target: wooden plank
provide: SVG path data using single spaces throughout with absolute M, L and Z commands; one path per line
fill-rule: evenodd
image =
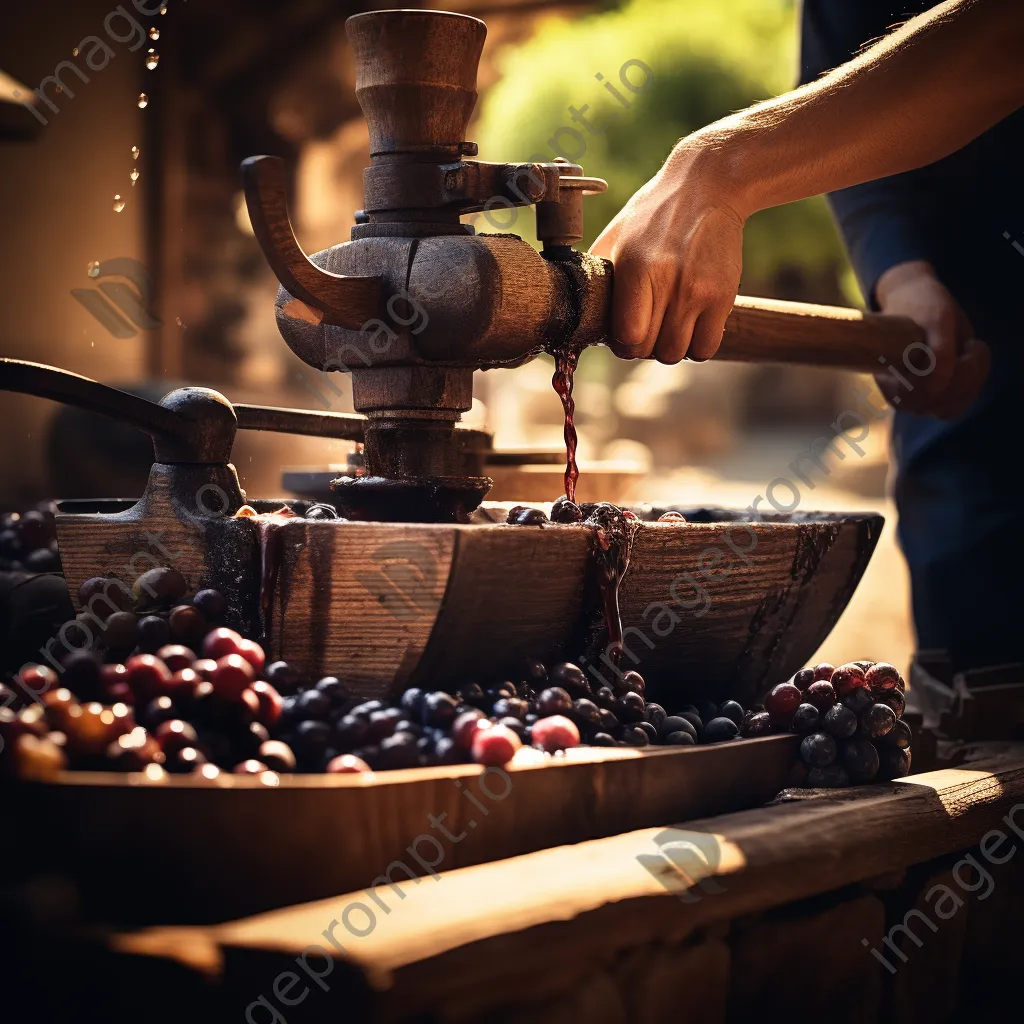
M 659 830 L 648 829 L 443 873 L 434 882 L 397 882 L 397 891 L 385 891 L 389 912 L 376 914 L 374 928 L 359 938 L 341 930 L 348 957 L 373 976 L 388 976 L 414 966 L 430 964 L 428 975 L 435 996 L 471 965 L 479 984 L 501 983 L 508 959 L 484 956 L 481 944 L 500 939 L 505 949 L 514 949 L 520 972 L 545 971 L 545 961 L 570 930 L 580 952 L 608 952 L 609 935 L 620 948 L 652 941 L 679 942 L 703 927 L 833 890 L 975 845 L 1024 795 L 1024 752 L 1018 746 L 1013 753 L 972 764 L 969 769 L 949 769 L 850 792 L 847 799 L 798 801 L 689 823 L 673 837 L 691 843 L 701 854 L 688 865 L 711 878 L 721 891 L 709 893 L 682 887 L 699 898 L 684 905 L 638 858 L 659 853 Z M 294 957 L 319 938 L 332 921 L 357 920 L 355 905 L 369 903 L 366 892 L 358 892 L 211 928 L 202 934 L 224 949 L 276 951 L 283 959 Z M 155 932 L 144 940 L 158 945 L 175 934 Z
M 251 777 L 224 775 L 214 787 L 178 775 L 153 783 L 135 774 L 69 773 L 58 783 L 12 783 L 0 789 L 0 833 L 35 835 L 36 867 L 72 876 L 89 907 L 105 917 L 138 923 L 217 921 L 361 888 L 398 861 L 397 878 L 455 868 L 670 821 L 761 804 L 783 786 L 796 753 L 797 736 L 781 736 L 699 747 L 654 749 L 580 748 L 556 759 L 525 748 L 506 772 L 469 765 L 356 775 L 282 777 L 273 787 Z
M 364 1019 L 399 1021 L 426 1014 L 445 1021 L 443 1007 L 465 1007 L 469 1015 L 449 1019 L 503 1019 L 496 1009 L 544 999 L 587 976 L 586 965 L 609 964 L 655 944 L 672 949 L 724 922 L 828 892 L 971 846 L 1020 799 L 1024 790 L 1024 751 L 1019 747 L 964 769 L 948 770 L 849 793 L 845 799 L 799 801 L 689 824 L 674 837 L 691 842 L 703 855 L 685 864 L 694 882 L 706 869 L 709 891 L 678 885 L 674 894 L 637 860 L 658 851 L 658 831 L 647 830 L 445 873 L 432 882 L 402 883 L 375 891 L 389 912 L 378 911 L 373 927 L 357 937 L 336 922 L 352 920 L 352 907 L 377 907 L 365 891 L 199 931 L 158 929 L 117 940 L 119 950 L 180 958 L 183 948 L 220 976 L 225 1002 L 241 1012 L 313 945 L 343 944 L 346 951 L 327 993 L 312 989 L 301 1019 L 332 1020 L 355 998 L 363 999 Z M 868 897 L 850 939 L 853 959 L 859 952 L 859 927 L 880 930 L 878 900 Z M 618 1020 L 610 989 L 596 1019 Z M 582 1012 L 592 1004 L 566 997 L 565 1011 Z M 474 1015 L 468 1011 L 486 1005 L 495 1012 Z M 362 971 L 363 984 L 353 978 L 351 967 Z

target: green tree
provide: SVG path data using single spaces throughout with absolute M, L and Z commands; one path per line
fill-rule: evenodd
M 474 133 L 484 160 L 548 159 L 563 155 L 582 164 L 586 173 L 608 179 L 608 193 L 586 199 L 586 245 L 626 201 L 656 171 L 676 140 L 713 120 L 793 86 L 796 66 L 796 10 L 792 0 L 634 0 L 626 5 L 571 20 L 549 18 L 526 44 L 508 48 L 500 57 L 501 80 L 488 92 Z M 840 242 L 822 198 L 756 213 L 748 223 L 745 238 L 745 281 L 768 287 L 781 267 L 798 268 L 811 276 L 835 275 L 852 299 L 856 294 Z M 535 235 L 532 214 L 520 210 L 514 220 L 507 211 L 495 210 L 492 225 L 478 221 L 478 230 L 512 230 L 531 240 Z M 608 127 L 594 134 L 572 118 L 570 107 L 582 112 L 594 127 Z M 610 83 L 629 104 L 628 110 L 608 88 Z M 642 92 L 629 91 L 621 76 Z

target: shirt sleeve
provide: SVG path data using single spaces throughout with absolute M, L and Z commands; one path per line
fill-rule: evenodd
M 894 265 L 911 260 L 929 260 L 927 173 L 912 171 L 832 192 L 827 198 L 839 226 L 863 293 L 870 304 L 876 306 L 875 287 L 882 274 Z M 804 0 L 801 16 L 801 83 L 812 81 L 825 72 L 849 60 L 868 42 L 882 35 L 895 23 L 890 4 L 871 0 L 850 4 L 845 0 Z

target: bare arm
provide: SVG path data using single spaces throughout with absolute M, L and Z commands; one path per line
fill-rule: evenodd
M 695 144 L 719 149 L 719 163 L 742 208 L 750 212 L 923 166 L 954 152 L 1024 104 L 1024 5 L 1018 0 L 948 0 L 897 29 L 857 57 L 814 82 L 712 124 L 681 143 L 681 150 Z
M 679 141 L 659 173 L 635 195 L 595 242 L 593 251 L 615 262 L 615 286 L 612 328 L 618 353 L 631 358 L 654 354 L 664 362 L 710 358 L 716 351 L 740 281 L 743 222 L 758 210 L 922 166 L 955 151 L 1024 104 L 1024 4 L 1019 0 L 948 0 L 897 29 L 851 61 L 810 84 L 720 120 Z M 951 366 L 935 374 L 933 387 L 953 374 Z

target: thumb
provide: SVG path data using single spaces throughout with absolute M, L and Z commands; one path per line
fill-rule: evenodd
M 588 251 L 593 255 L 608 259 L 612 259 L 612 250 L 618 234 L 618 218 L 615 218 L 603 229 Z

